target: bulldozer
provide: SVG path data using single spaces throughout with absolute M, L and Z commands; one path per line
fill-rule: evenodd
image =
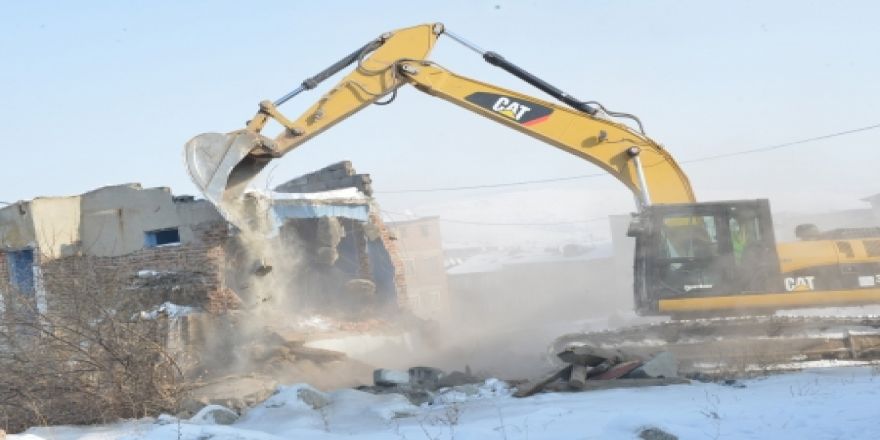
M 264 100 L 244 129 L 225 134 L 209 133 L 198 135 L 185 145 L 185 158 L 191 178 L 209 200 L 230 216 L 249 182 L 272 160 L 280 157 L 367 106 L 392 101 L 399 88 L 408 85 L 587 160 L 609 173 L 632 191 L 638 203 L 628 234 L 636 239 L 634 300 L 637 313 L 644 315 L 717 315 L 748 314 L 791 308 L 880 304 L 880 228 L 821 232 L 806 226 L 798 229 L 799 241 L 776 243 L 769 201 L 763 199 L 697 202 L 687 176 L 666 148 L 644 134 L 641 121 L 631 114 L 611 111 L 596 101 L 582 101 L 521 68 L 494 52 L 485 50 L 446 29 L 442 23 L 431 23 L 384 33 L 302 83 L 297 88 L 273 102 Z M 559 101 L 550 102 L 455 74 L 427 58 L 440 36 L 446 36 L 479 54 L 485 61 L 521 79 Z M 287 119 L 277 107 L 354 64 L 354 69 L 296 119 Z M 273 140 L 260 133 L 271 118 L 285 129 Z M 635 127 L 620 122 L 627 118 Z

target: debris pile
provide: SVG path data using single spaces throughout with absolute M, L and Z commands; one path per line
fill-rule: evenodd
M 356 389 L 374 394 L 400 394 L 416 405 L 435 402 L 438 398 L 450 393 L 461 393 L 468 396 L 476 395 L 481 393 L 480 385 L 490 385 L 495 386 L 495 382 L 473 375 L 467 368 L 465 372 L 455 371 L 448 374 L 439 369 L 431 367 L 414 367 L 405 372 L 397 370 L 385 369 L 378 369 L 374 371 L 373 378 L 374 385 L 357 387 Z
M 527 382 L 518 386 L 514 397 L 527 397 L 542 391 L 581 391 L 628 387 L 649 386 L 689 383 L 687 379 L 679 378 L 678 361 L 671 352 L 661 352 L 649 357 L 640 356 L 617 349 L 613 350 L 586 345 L 568 347 L 557 355 L 567 366 L 536 381 Z

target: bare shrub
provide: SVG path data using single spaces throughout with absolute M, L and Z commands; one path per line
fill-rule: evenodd
M 120 418 L 133 418 L 176 410 L 186 390 L 180 370 L 166 350 L 167 319 L 140 319 L 138 312 L 146 302 L 130 289 L 131 275 L 117 269 L 96 266 L 95 260 L 83 257 L 66 258 L 63 266 L 44 271 L 48 307 L 38 307 L 35 295 L 19 293 L 9 285 L 5 287 L 5 313 L 0 324 L 0 425 L 13 433 L 34 425 L 104 423 Z

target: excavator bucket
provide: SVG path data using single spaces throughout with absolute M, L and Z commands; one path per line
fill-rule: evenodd
M 267 138 L 246 129 L 226 134 L 216 133 L 204 133 L 193 138 L 184 145 L 184 157 L 189 175 L 207 199 L 220 209 L 221 213 L 229 220 L 235 222 L 224 208 L 225 202 L 234 201 L 241 196 L 249 183 L 272 158 L 262 154 L 255 154 L 261 151 L 260 147 L 267 144 Z

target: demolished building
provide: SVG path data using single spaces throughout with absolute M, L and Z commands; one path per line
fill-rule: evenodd
M 123 289 L 131 300 L 125 310 L 160 310 L 165 303 L 218 316 L 235 309 L 256 307 L 267 299 L 254 296 L 251 290 L 255 267 L 244 253 L 236 231 L 209 202 L 188 196 L 174 196 L 168 188 L 145 188 L 135 183 L 100 188 L 77 196 L 36 198 L 0 208 L 0 312 L 14 309 L 12 298 L 30 300 L 44 314 L 63 306 L 52 301 L 56 292 L 73 289 Z M 373 200 L 368 175 L 357 175 L 349 162 L 341 162 L 282 184 L 273 193 L 269 211 L 277 227 L 276 246 L 290 246 L 290 254 L 298 256 L 298 270 L 278 295 L 298 294 L 326 307 L 343 307 L 343 302 L 330 300 L 334 289 L 360 296 L 369 306 L 356 302 L 358 311 L 396 311 L 406 307 L 406 281 L 395 244 Z M 341 318 L 357 318 L 357 313 L 346 313 Z
M 211 312 L 220 313 L 235 304 L 221 274 L 224 263 L 223 246 L 228 236 L 226 224 L 209 203 L 188 197 L 174 197 L 168 188 L 143 188 L 137 183 L 100 188 L 77 196 L 61 197 L 43 197 L 15 203 L 0 209 L 0 294 L 7 305 L 13 293 L 32 298 L 43 313 L 53 309 L 53 293 L 74 288 L 98 288 L 111 286 L 129 289 L 142 304 L 169 302 L 198 305 Z M 161 289 L 169 273 L 175 273 L 174 288 Z

